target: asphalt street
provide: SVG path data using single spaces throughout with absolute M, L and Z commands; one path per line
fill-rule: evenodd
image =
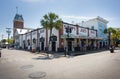
M 41 53 L 39 54 L 31 53 L 27 51 L 4 49 L 0 52 L 2 52 L 2 56 L 0 59 L 0 79 L 120 79 L 120 50 L 115 50 L 115 53 L 110 53 L 110 51 L 103 51 L 98 53 L 94 53 L 83 55 L 67 57 L 61 56 L 58 57 L 50 56 L 52 58 L 47 58 L 45 54 Z

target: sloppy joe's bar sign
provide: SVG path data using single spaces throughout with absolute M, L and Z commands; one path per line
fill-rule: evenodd
M 75 27 L 74 25 L 67 24 L 63 24 L 64 35 L 66 32 L 66 28 L 71 28 L 73 33 L 74 33 L 75 30 L 76 32 Z
M 83 28 L 79 27 L 78 31 L 79 29 L 79 36 L 88 36 L 88 29 L 87 28 Z

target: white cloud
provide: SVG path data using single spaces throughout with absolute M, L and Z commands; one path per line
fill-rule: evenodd
M 95 17 L 82 16 L 69 15 L 61 15 L 61 18 L 68 19 L 72 19 L 83 20 L 87 20 L 95 18 Z
M 60 15 L 60 17 L 64 20 L 65 19 L 66 20 L 79 21 L 85 21 L 98 17 L 96 16 L 82 16 L 70 15 Z M 112 17 L 111 17 L 101 17 L 109 21 L 112 21 L 116 19 Z

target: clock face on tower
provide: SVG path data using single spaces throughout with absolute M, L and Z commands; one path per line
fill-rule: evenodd
M 18 28 L 22 28 L 22 23 L 20 21 L 17 26 Z
M 15 21 L 14 24 L 14 28 L 23 28 L 23 22 Z

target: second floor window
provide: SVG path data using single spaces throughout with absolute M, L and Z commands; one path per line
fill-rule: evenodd
M 91 26 L 91 29 L 94 29 L 94 26 Z

